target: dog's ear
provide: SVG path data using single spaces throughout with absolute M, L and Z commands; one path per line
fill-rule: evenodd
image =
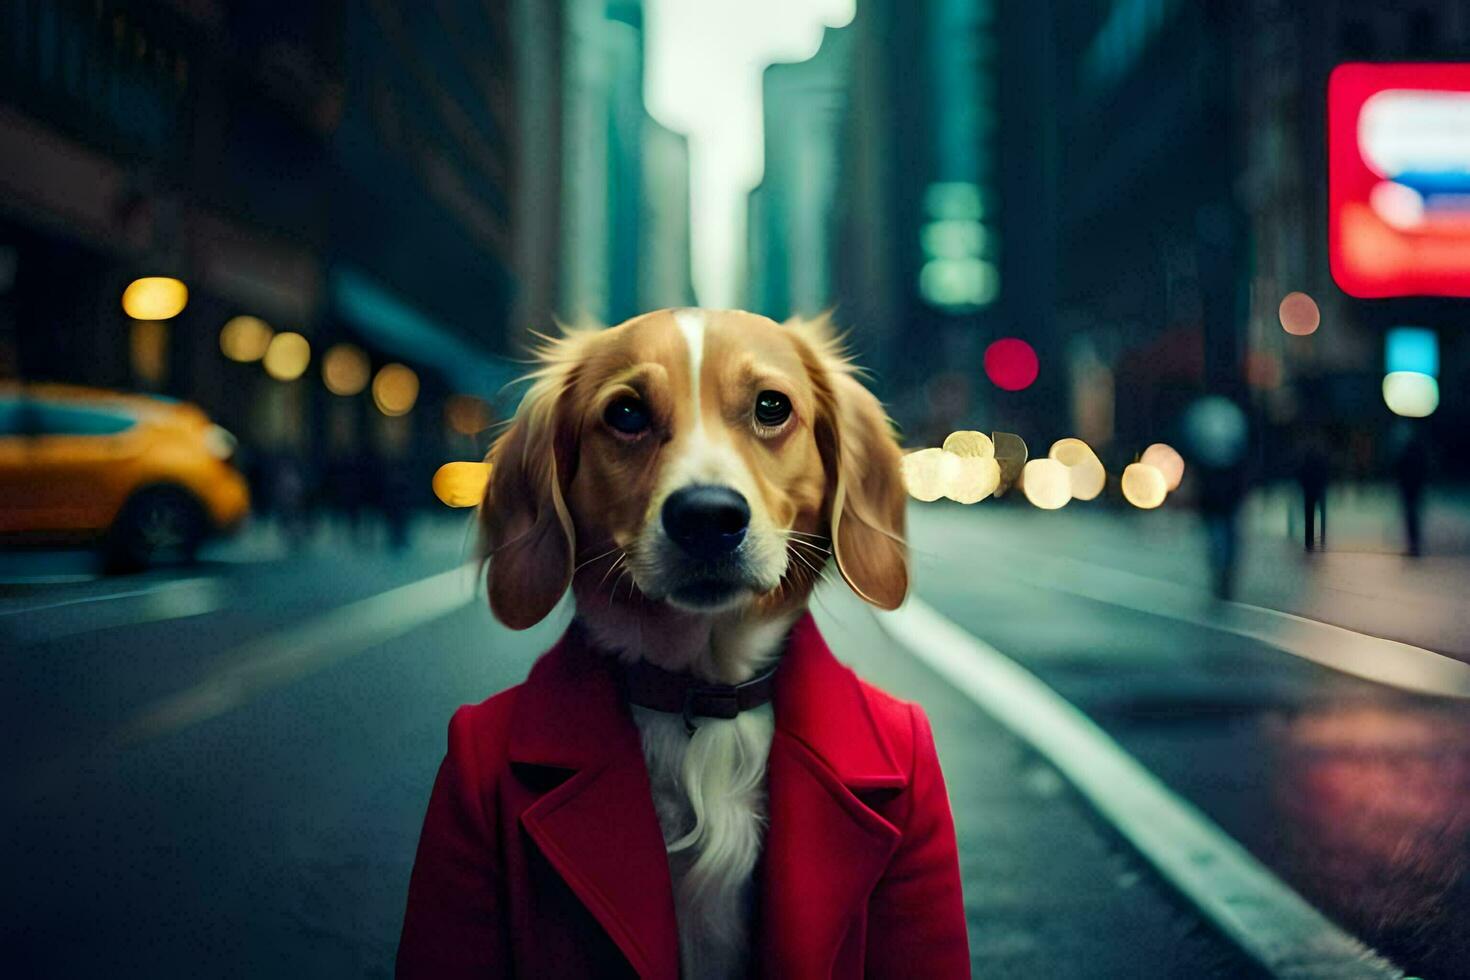
M 882 609 L 894 609 L 904 600 L 909 585 L 908 552 L 904 537 L 906 496 L 901 473 L 901 454 L 887 418 L 876 398 L 854 377 L 853 369 L 825 320 L 797 326 L 815 361 L 813 379 L 819 402 L 813 429 L 826 474 L 830 530 L 834 557 L 842 577 L 859 597 Z
M 570 585 L 575 549 L 574 527 L 563 493 L 574 474 L 577 458 L 577 436 L 566 410 L 573 372 L 570 360 L 546 364 L 524 397 L 509 429 L 496 440 L 487 457 L 492 469 L 479 517 L 481 555 L 488 559 L 488 590 L 490 607 L 500 621 L 512 629 L 526 629 L 541 621 L 555 606 Z

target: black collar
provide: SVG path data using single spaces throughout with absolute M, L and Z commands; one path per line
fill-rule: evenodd
M 776 665 L 740 684 L 708 684 L 688 674 L 671 672 L 643 660 L 622 667 L 621 677 L 624 694 L 629 703 L 661 712 L 682 715 L 687 731 L 692 734 L 696 727 L 693 718 L 700 717 L 733 719 L 741 712 L 755 708 L 770 701 L 773 693 Z

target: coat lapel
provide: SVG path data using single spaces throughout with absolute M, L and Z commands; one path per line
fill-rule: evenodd
M 676 978 L 679 972 L 677 932 L 668 863 L 636 727 L 622 701 L 607 661 L 586 647 L 575 624 L 559 644 L 537 663 L 517 697 L 510 737 L 510 759 L 533 785 L 545 785 L 559 776 L 566 776 L 522 813 L 522 825 L 544 856 L 616 944 L 641 977 Z
M 900 790 L 906 783 L 855 675 L 833 657 L 808 614 L 794 625 L 773 691 L 776 726 L 768 762 L 768 824 L 760 890 L 760 959 L 766 976 L 828 974 L 847 932 L 860 922 L 866 902 L 898 844 L 901 832 L 861 800 L 861 794 Z M 522 825 L 548 861 L 642 977 L 677 978 L 679 969 L 677 929 L 669 870 L 638 734 L 605 658 L 589 649 L 575 624 L 559 644 L 536 664 L 517 697 L 510 733 L 510 759 L 529 784 L 551 787 L 521 814 Z
M 858 798 L 860 792 L 901 790 L 906 781 L 871 713 L 867 698 L 853 673 L 834 659 L 808 614 L 794 628 L 774 686 L 776 727 L 768 765 L 769 825 L 765 846 L 761 909 L 762 960 L 766 975 L 828 975 L 845 935 L 861 918 L 866 902 L 898 844 L 901 832 Z

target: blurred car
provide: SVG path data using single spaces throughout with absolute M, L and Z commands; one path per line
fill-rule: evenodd
M 237 440 L 194 406 L 165 398 L 51 384 L 0 385 L 0 543 L 92 543 L 98 545 L 112 568 L 134 568 L 169 560 L 190 560 L 206 537 L 236 527 L 250 511 L 248 484 L 232 463 Z

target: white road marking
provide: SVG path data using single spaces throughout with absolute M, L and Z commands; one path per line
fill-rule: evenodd
M 8 609 L 0 610 L 0 617 L 15 616 L 71 606 L 144 596 L 182 587 L 188 588 L 204 582 L 213 581 L 208 577 L 196 577 L 155 583 L 146 587 L 118 592 L 78 597 L 66 600 Z M 52 576 L 47 584 L 70 584 L 74 582 L 93 581 L 96 576 Z
M 166 735 L 228 712 L 266 691 L 280 687 L 398 637 L 465 606 L 478 598 L 478 571 L 476 565 L 465 565 L 331 610 L 302 623 L 246 643 L 225 657 L 225 665 L 196 685 L 152 704 L 115 732 L 111 742 L 119 747 Z
M 200 616 L 221 609 L 227 602 L 226 590 L 217 578 L 205 576 L 160 583 L 144 588 L 61 601 L 0 612 L 0 629 L 15 642 L 40 643 L 106 629 Z M 64 619 L 42 617 L 38 623 L 32 624 L 22 617 L 83 605 L 94 607 L 73 613 Z M 134 600 L 138 601 L 113 604 L 114 600 Z
M 1091 720 L 1027 670 L 913 596 L 898 611 L 877 614 L 878 621 L 895 640 L 1050 762 L 1158 871 L 1232 941 L 1277 977 L 1298 980 L 1333 978 L 1402 978 L 1404 973 L 1332 923 L 1191 804 L 1176 795 Z
M 1233 601 L 1221 601 L 1190 587 L 1071 558 L 1030 554 L 1025 562 L 1006 562 L 1007 572 L 1025 583 L 1246 637 L 1343 673 L 1412 692 L 1463 699 L 1470 698 L 1470 664 L 1412 644 L 1364 634 L 1350 629 L 1274 609 Z

